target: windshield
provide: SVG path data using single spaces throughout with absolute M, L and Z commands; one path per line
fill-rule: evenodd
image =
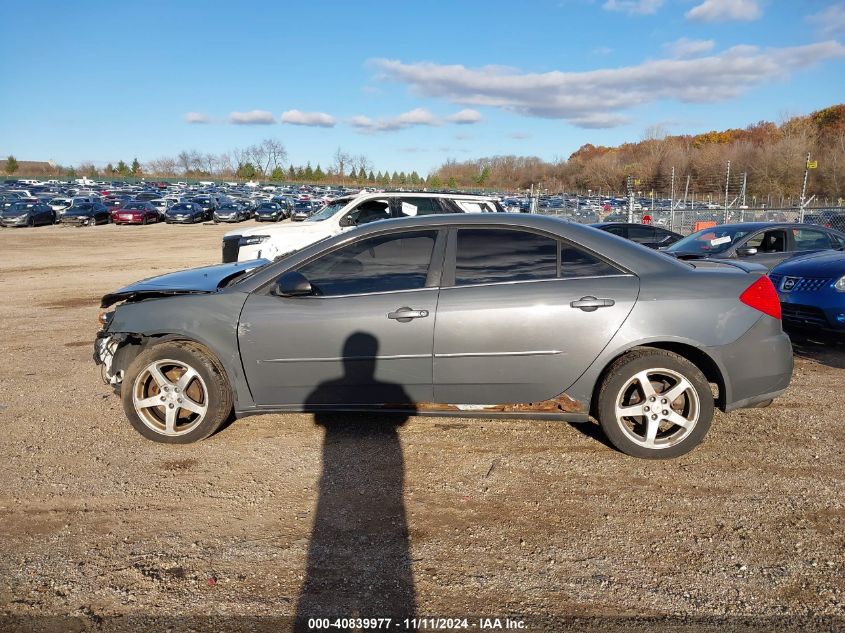
M 66 213 L 68 215 L 75 215 L 79 214 L 90 213 L 92 209 L 92 203 L 80 203 L 69 208 Z
M 229 210 L 236 211 L 240 208 L 236 205 L 234 204 L 225 204 L 219 208 L 221 209 L 219 210 Z
M 725 251 L 750 232 L 747 228 L 724 226 L 703 229 L 688 236 L 665 249 L 669 252 L 683 254 L 698 254 L 705 255 L 721 253 Z
M 305 222 L 318 222 L 330 218 L 348 204 L 349 200 L 344 200 L 327 205 L 321 210 L 308 218 Z M 298 203 L 296 207 L 298 210 Z
M 170 211 L 192 211 L 193 208 L 192 205 L 185 203 L 180 203 L 182 204 L 178 204 L 171 207 Z
M 127 204 L 122 208 L 125 210 L 142 210 L 146 208 L 144 204 L 140 203 L 130 203 L 132 204 Z
M 50 206 L 51 205 L 63 205 L 61 206 L 69 205 L 71 201 L 66 198 L 54 198 L 49 201 Z

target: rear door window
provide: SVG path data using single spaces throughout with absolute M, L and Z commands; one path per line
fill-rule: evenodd
M 411 217 L 443 213 L 437 200 L 432 198 L 422 197 L 409 197 L 407 198 L 399 198 L 397 201 L 398 205 L 397 210 L 399 217 Z
M 831 248 L 832 244 L 828 234 L 822 231 L 810 229 L 801 229 L 792 229 L 795 251 L 816 250 L 822 250 Z
M 614 275 L 622 274 L 621 270 L 590 253 L 567 243 L 561 242 L 561 256 L 560 271 L 561 277 L 566 278 L 588 277 Z
M 455 267 L 455 285 L 463 285 L 548 279 L 557 277 L 558 242 L 553 238 L 525 231 L 506 229 L 460 229 L 457 234 L 457 245 Z

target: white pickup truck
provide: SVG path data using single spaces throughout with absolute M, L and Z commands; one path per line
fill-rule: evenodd
M 287 221 L 270 225 L 230 231 L 223 236 L 222 259 L 224 263 L 257 259 L 274 259 L 361 224 L 384 219 L 446 213 L 505 212 L 504 208 L 496 198 L 466 194 L 458 194 L 395 192 L 377 192 L 337 198 L 300 223 Z

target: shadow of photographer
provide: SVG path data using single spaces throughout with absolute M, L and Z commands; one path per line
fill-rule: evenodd
M 400 384 L 376 381 L 375 374 L 379 342 L 370 334 L 359 332 L 347 337 L 343 351 L 344 376 L 321 383 L 309 396 L 306 406 L 313 407 L 333 402 L 364 403 L 377 393 L 379 402 L 408 405 L 409 414 L 380 415 L 319 412 L 315 414 L 315 423 L 325 428 L 317 507 L 308 551 L 307 568 L 296 611 L 296 630 L 307 630 L 307 619 L 344 617 L 405 619 L 414 617 L 416 605 L 407 522 L 403 498 L 404 458 L 397 431 L 413 410 L 413 402 Z

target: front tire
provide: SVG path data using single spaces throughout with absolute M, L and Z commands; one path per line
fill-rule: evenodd
M 606 436 L 617 449 L 631 456 L 650 459 L 668 459 L 688 453 L 701 443 L 710 428 L 714 413 L 714 401 L 708 381 L 701 371 L 687 359 L 668 351 L 656 349 L 643 349 L 630 352 L 615 361 L 607 371 L 596 401 L 597 417 Z
M 156 345 L 139 354 L 131 363 L 124 378 L 121 396 L 124 411 L 132 426 L 144 437 L 157 442 L 173 444 L 186 444 L 204 439 L 212 434 L 228 419 L 233 407 L 233 396 L 230 385 L 222 365 L 204 346 L 188 341 L 171 341 Z

